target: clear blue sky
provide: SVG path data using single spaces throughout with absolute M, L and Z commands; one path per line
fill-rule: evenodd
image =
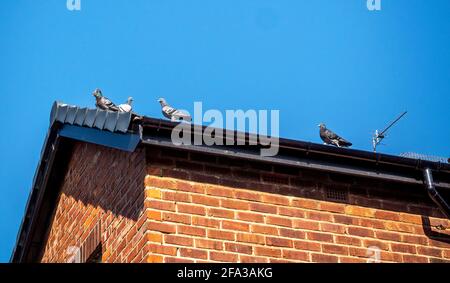
M 406 108 L 409 112 L 406 118 L 396 125 L 380 151 L 393 154 L 409 151 L 450 157 L 450 0 L 382 0 L 382 12 L 368 12 L 365 0 L 307 0 L 277 1 L 271 0 L 219 1 L 81 0 L 81 11 L 67 11 L 66 0 L 3 0 L 0 4 L 0 92 L 3 103 L 1 112 L 2 120 L 0 178 L 0 261 L 8 261 L 22 217 L 43 142 L 49 123 L 49 112 L 54 99 L 82 106 L 93 106 L 92 90 L 99 86 L 105 95 L 116 101 L 123 101 L 131 94 L 135 100 L 135 111 L 149 116 L 160 117 L 160 109 L 155 99 L 165 97 L 176 106 L 192 110 L 192 101 L 202 101 L 205 109 L 280 109 L 281 137 L 319 142 L 317 123 L 322 122 L 354 143 L 354 148 L 369 150 L 372 131 L 380 128 Z

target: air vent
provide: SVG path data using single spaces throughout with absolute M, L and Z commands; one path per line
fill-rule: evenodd
M 348 191 L 347 189 L 331 187 L 327 187 L 329 188 L 326 188 L 326 198 L 329 200 L 345 202 L 348 200 Z

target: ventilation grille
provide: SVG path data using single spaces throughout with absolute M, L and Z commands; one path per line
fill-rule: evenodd
M 326 197 L 329 201 L 330 200 L 345 202 L 348 200 L 348 191 L 345 189 L 341 188 L 337 188 L 329 187 L 330 188 L 326 188 Z

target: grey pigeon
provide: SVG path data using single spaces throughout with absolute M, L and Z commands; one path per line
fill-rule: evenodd
M 96 104 L 95 104 L 98 109 L 107 110 L 117 112 L 119 111 L 119 108 L 110 100 L 107 97 L 103 96 L 101 90 L 97 88 L 97 89 L 93 90 L 95 91 L 91 94 L 95 97 L 96 100 Z
M 159 98 L 158 101 L 160 104 L 162 108 L 162 114 L 167 118 L 173 121 L 179 121 L 181 120 L 190 122 L 192 120 L 190 115 L 182 111 L 176 109 L 172 107 L 168 104 L 164 98 Z
M 326 128 L 325 124 L 322 123 L 318 125 L 320 128 L 320 136 L 321 138 L 324 142 L 324 144 L 328 144 L 337 146 L 338 147 L 349 147 L 353 144 L 352 143 L 344 139 L 336 134 L 332 131 Z
M 132 110 L 132 105 L 131 105 L 133 101 L 133 98 L 131 97 L 129 97 L 126 103 L 118 105 L 119 111 L 122 112 L 131 112 Z

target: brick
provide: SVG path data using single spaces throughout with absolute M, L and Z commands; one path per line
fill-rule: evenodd
M 249 212 L 237 212 L 237 219 L 240 220 L 252 222 L 256 222 L 263 223 L 264 221 L 264 216 L 261 214 Z
M 333 215 L 333 222 L 336 223 L 350 225 L 358 225 L 359 220 L 358 218 L 342 215 Z
M 320 243 L 312 242 L 308 240 L 305 241 L 301 240 L 298 240 L 294 241 L 294 247 L 298 250 L 316 251 L 320 251 L 321 250 Z
M 206 218 L 207 217 L 192 216 L 192 224 L 196 226 L 202 226 L 206 227 L 219 228 L 220 226 L 220 221 L 216 219 Z
M 403 255 L 402 255 L 404 264 L 405 263 L 428 263 L 428 258 L 426 257 L 411 255 L 405 254 Z
M 281 238 L 277 237 L 266 237 L 266 245 L 271 246 L 283 247 L 287 247 L 292 248 L 293 246 L 293 241 L 290 239 Z
M 230 240 L 234 241 L 235 239 L 235 233 L 233 232 L 228 231 L 216 230 L 209 229 L 208 231 L 207 229 L 207 237 L 210 238 L 217 239 Z
M 428 239 L 427 237 L 412 235 L 407 234 L 403 234 L 402 236 L 401 234 L 401 242 L 415 244 L 424 245 L 428 245 Z
M 164 212 L 162 215 L 162 219 L 165 221 L 172 222 L 188 224 L 191 224 L 191 216 L 189 215 L 185 215 L 174 213 Z
M 161 191 L 160 189 L 150 188 L 146 188 L 145 191 L 145 197 L 148 198 L 161 199 L 162 195 Z
M 228 199 L 222 199 L 220 205 L 225 208 L 239 210 L 249 210 L 249 204 L 247 201 L 243 201 Z
M 238 256 L 237 254 L 229 253 L 217 252 L 213 251 L 209 251 L 209 256 L 211 260 L 223 262 L 228 262 L 232 263 L 237 262 L 238 258 Z
M 290 201 L 288 197 L 278 195 L 270 194 L 266 194 L 262 195 L 262 202 L 272 204 L 288 206 L 290 205 Z
M 390 220 L 395 221 L 399 221 L 400 219 L 400 217 L 398 213 L 391 212 L 387 211 L 386 211 L 379 210 L 375 211 L 375 218 L 382 219 Z
M 289 207 L 278 207 L 278 214 L 292 217 L 305 218 L 305 211 L 301 209 Z
M 262 197 L 263 196 L 259 193 L 251 191 L 237 190 L 235 193 L 235 197 L 238 199 L 256 201 L 261 201 Z
M 255 255 L 260 256 L 277 257 L 281 257 L 281 249 L 277 248 L 273 248 L 263 247 L 256 246 L 254 249 Z
M 392 232 L 380 231 L 376 231 L 376 238 L 384 240 L 395 241 L 400 242 L 401 240 L 401 235 L 397 233 Z
M 345 213 L 345 206 L 342 204 L 333 203 L 329 202 L 323 202 L 319 204 L 319 206 L 320 210 L 325 211 L 336 213 Z
M 191 202 L 191 195 L 188 193 L 177 191 L 166 191 L 162 192 L 162 198 L 165 200 L 173 201 L 178 202 Z
M 307 239 L 315 241 L 326 242 L 333 242 L 333 236 L 329 234 L 321 233 L 311 232 L 307 232 Z
M 348 227 L 347 230 L 348 234 L 350 235 L 362 237 L 374 237 L 374 233 L 373 230 L 357 227 Z
M 214 240 L 204 239 L 195 239 L 195 247 L 199 248 L 210 249 L 218 250 L 222 250 L 224 249 L 224 245 L 223 242 Z
M 176 185 L 176 188 L 177 190 L 186 192 L 191 193 L 205 194 L 206 189 L 205 185 L 201 184 L 186 182 L 179 181 Z
M 145 207 L 148 208 L 156 209 L 158 210 L 175 211 L 175 203 L 173 202 L 160 200 L 152 199 L 148 199 L 146 200 L 145 201 Z
M 306 235 L 306 232 L 293 229 L 283 228 L 279 228 L 279 232 L 280 236 L 285 237 L 297 239 L 305 239 Z
M 296 207 L 311 209 L 318 210 L 319 208 L 319 202 L 315 200 L 307 199 L 293 199 L 292 201 L 292 205 Z
M 146 262 L 149 263 L 162 263 L 163 261 L 163 257 L 159 255 L 150 255 L 146 258 Z
M 352 257 L 339 257 L 339 262 L 342 263 L 367 263 L 367 259 L 358 258 Z
M 252 246 L 248 245 L 239 244 L 233 243 L 225 243 L 225 250 L 231 252 L 246 254 L 252 254 L 253 250 Z
M 269 205 L 261 203 L 250 203 L 250 210 L 259 212 L 275 214 L 277 213 L 277 207 L 273 205 Z
M 151 231 L 157 231 L 165 233 L 175 233 L 176 231 L 176 226 L 172 224 L 163 223 L 157 222 L 149 221 L 148 228 Z
M 291 259 L 299 261 L 309 261 L 309 258 L 310 256 L 308 252 L 301 251 L 289 250 L 284 249 L 283 251 L 282 249 L 282 257 L 287 259 Z
M 222 223 L 222 229 L 238 231 L 243 231 L 248 232 L 250 228 L 250 225 L 246 223 L 223 220 Z
M 201 227 L 185 226 L 178 226 L 177 230 L 178 234 L 190 235 L 195 236 L 205 237 L 206 235 L 206 229 Z
M 363 207 L 348 205 L 345 208 L 345 213 L 347 214 L 365 217 L 373 218 L 375 215 L 375 210 L 373 209 Z
M 423 255 L 437 257 L 442 257 L 442 249 L 437 248 L 425 247 L 418 246 L 417 248 L 417 252 L 419 255 Z
M 187 204 L 177 203 L 176 207 L 178 212 L 191 214 L 202 215 L 206 215 L 206 211 L 205 207 L 197 205 L 193 205 Z
M 320 231 L 325 232 L 335 233 L 342 234 L 346 232 L 345 226 L 336 224 L 326 223 L 320 223 Z
M 147 219 L 155 220 L 157 221 L 161 221 L 162 219 L 162 215 L 161 211 L 153 210 L 151 210 L 147 209 L 146 212 Z
M 222 209 L 216 208 L 209 208 L 208 211 L 208 216 L 223 218 L 235 219 L 235 212 L 231 210 Z
M 294 219 L 293 222 L 293 227 L 295 228 L 307 230 L 319 230 L 319 223 L 314 221 L 307 221 L 300 219 Z
M 328 213 L 316 212 L 310 211 L 306 213 L 306 218 L 311 220 L 320 221 L 324 221 L 331 222 L 332 220 L 332 215 Z
M 150 232 L 148 233 L 146 233 L 146 237 L 147 241 L 151 242 L 162 243 L 162 234 L 158 233 L 154 233 Z
M 322 252 L 324 253 L 331 254 L 348 255 L 349 253 L 349 248 L 345 246 L 330 244 L 322 244 Z
M 201 195 L 191 195 L 191 199 L 193 203 L 201 204 L 209 206 L 213 206 L 216 207 L 220 205 L 220 201 L 218 198 Z
M 145 186 L 148 187 L 160 188 L 169 189 L 175 189 L 176 187 L 176 182 L 173 180 L 165 178 L 161 178 L 149 175 L 148 174 L 145 178 Z
M 265 239 L 264 236 L 256 234 L 242 233 L 238 233 L 236 237 L 236 240 L 239 242 L 243 242 L 259 244 L 263 244 L 265 243 Z
M 313 253 L 312 255 L 311 253 L 311 258 L 312 262 L 325 263 L 335 263 L 339 262 L 338 257 L 336 256 L 329 255 L 323 254 L 319 254 Z
M 211 186 L 207 186 L 206 189 L 206 194 L 216 196 L 233 198 L 234 196 L 234 190 L 226 187 Z
M 193 239 L 189 237 L 184 236 L 172 235 L 165 235 L 164 238 L 164 242 L 167 244 L 179 245 L 184 246 L 193 246 Z
M 415 254 L 416 252 L 416 248 L 414 245 L 395 243 L 391 243 L 391 250 L 394 252 L 408 253 Z
M 267 216 L 266 219 L 266 223 L 269 224 L 279 226 L 291 227 L 293 226 L 292 221 L 291 219 L 283 217 L 273 216 Z
M 266 234 L 273 235 L 278 235 L 278 228 L 264 225 L 251 224 L 251 232 L 254 233 Z
M 162 245 L 160 244 L 149 243 L 147 246 L 148 246 L 150 252 L 155 254 L 172 255 L 176 255 L 177 253 L 177 248 L 175 247 Z
M 208 254 L 207 251 L 203 250 L 188 248 L 180 248 L 180 255 L 183 257 L 191 258 L 206 259 L 208 258 Z

